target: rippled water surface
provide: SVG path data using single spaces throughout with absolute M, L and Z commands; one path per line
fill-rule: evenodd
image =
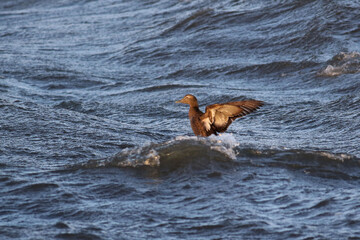
M 89 1 L 2 0 L 0 7 L 0 239 L 360 239 L 360 3 L 356 1 L 200 1 L 119 1 L 115 0 Z M 188 107 L 174 103 L 188 93 L 197 96 L 202 110 L 209 104 L 250 99 L 264 100 L 265 105 L 255 113 L 235 121 L 224 135 L 207 138 L 194 138 L 187 115 Z

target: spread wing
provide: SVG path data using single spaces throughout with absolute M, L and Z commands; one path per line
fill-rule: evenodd
M 230 102 L 222 104 L 215 104 L 207 106 L 205 114 L 201 118 L 201 120 L 204 125 L 206 130 L 208 131 L 212 129 L 217 132 L 222 132 L 226 131 L 228 127 L 235 119 L 246 115 L 254 111 L 264 104 L 262 101 L 252 100 L 243 100 L 245 101 Z

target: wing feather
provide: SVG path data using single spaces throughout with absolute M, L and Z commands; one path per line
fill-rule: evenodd
M 228 127 L 235 119 L 246 115 L 254 111 L 264 104 L 263 102 L 255 100 L 245 100 L 243 101 L 231 102 L 220 104 L 215 104 L 207 106 L 205 114 L 202 117 L 202 121 L 206 130 L 213 128 L 217 132 L 222 132 L 226 131 Z

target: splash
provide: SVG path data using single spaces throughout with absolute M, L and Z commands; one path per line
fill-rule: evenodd
M 323 70 L 319 71 L 317 75 L 320 76 L 338 76 L 344 74 L 352 74 L 360 72 L 360 53 L 356 52 L 353 52 L 347 53 L 342 52 L 336 55 L 328 62 L 330 64 Z
M 182 142 L 190 141 L 188 142 L 194 141 L 203 144 L 203 145 L 208 147 L 212 150 L 224 154 L 225 157 L 234 160 L 236 159 L 236 155 L 235 148 L 240 145 L 239 144 L 236 140 L 234 136 L 232 134 L 224 133 L 226 134 L 221 134 L 217 136 L 213 135 L 207 138 L 198 137 L 180 136 L 176 137 L 175 139 L 168 142 L 169 144 L 173 143 L 177 141 L 184 141 Z

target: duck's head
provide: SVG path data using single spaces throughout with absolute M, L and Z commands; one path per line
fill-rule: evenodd
M 181 103 L 188 104 L 192 107 L 198 107 L 198 103 L 196 97 L 190 94 L 188 94 L 181 99 L 181 100 L 175 102 L 177 103 Z

